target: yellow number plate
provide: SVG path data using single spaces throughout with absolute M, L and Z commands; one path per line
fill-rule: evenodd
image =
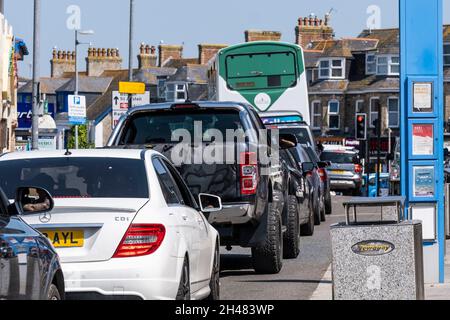
M 84 231 L 76 230 L 54 231 L 49 231 L 45 230 L 41 232 L 48 238 L 55 248 L 76 247 L 84 247 Z
M 345 171 L 341 170 L 333 170 L 335 171 L 331 171 L 335 174 L 341 175 L 345 174 Z

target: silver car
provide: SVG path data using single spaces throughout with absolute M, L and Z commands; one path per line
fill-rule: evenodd
M 342 150 L 325 150 L 321 155 L 321 161 L 328 162 L 331 164 L 328 168 L 328 174 L 330 182 L 330 186 L 332 190 L 346 192 L 350 193 L 355 196 L 359 196 L 361 193 L 362 181 L 362 167 L 359 158 L 358 153 L 354 151 Z

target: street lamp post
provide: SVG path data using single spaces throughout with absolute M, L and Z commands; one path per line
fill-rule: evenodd
M 40 99 L 39 88 L 40 66 L 40 30 L 41 22 L 40 24 L 41 16 L 41 0 L 34 0 L 34 19 L 33 42 L 33 74 L 32 105 L 32 150 L 38 150 L 39 148 L 38 139 L 39 141 L 39 109 Z
M 75 90 L 74 95 L 77 96 L 79 95 L 79 83 L 78 62 L 78 46 L 82 44 L 87 44 L 85 43 L 79 42 L 78 37 L 79 33 L 81 35 L 93 35 L 94 33 L 92 30 L 82 31 L 75 30 Z M 75 128 L 75 149 L 79 149 L 79 140 L 78 125 L 76 125 Z
M 133 80 L 133 57 L 134 53 L 133 53 L 134 31 L 134 0 L 130 0 L 130 12 L 129 39 L 129 62 L 128 79 L 131 83 Z M 132 96 L 133 95 L 129 94 L 128 99 L 128 107 L 132 109 Z

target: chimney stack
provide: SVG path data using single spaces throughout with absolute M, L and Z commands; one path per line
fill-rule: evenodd
M 143 42 L 140 47 L 140 52 L 138 56 L 138 60 L 139 68 L 140 70 L 145 69 L 147 69 L 151 67 L 156 67 L 157 65 L 157 61 L 156 48 L 153 46 L 147 45 Z
M 302 17 L 298 19 L 298 24 L 296 28 L 296 43 L 302 47 L 307 48 L 310 43 L 314 41 L 328 40 L 332 40 L 334 37 L 334 32 L 333 28 L 329 24 L 330 17 L 327 13 L 324 20 L 312 16 L 308 17 Z
M 163 67 L 169 59 L 181 59 L 183 55 L 183 46 L 179 45 L 165 45 L 161 44 L 160 46 L 159 44 L 159 67 Z
M 61 78 L 64 73 L 75 72 L 75 61 L 76 59 L 75 52 L 57 50 L 53 49 L 52 55 L 52 59 L 50 60 L 51 66 L 51 78 Z
M 199 51 L 199 64 L 202 65 L 207 65 L 210 60 L 214 58 L 217 53 L 222 49 L 228 47 L 228 45 L 220 44 L 200 44 L 198 45 Z
M 281 32 L 273 31 L 264 31 L 252 30 L 249 30 L 245 31 L 245 42 L 264 41 L 280 41 L 282 36 Z
M 99 76 L 105 71 L 116 70 L 120 70 L 122 65 L 122 59 L 120 56 L 118 49 L 110 48 L 109 49 L 103 48 L 88 48 L 88 56 L 86 59 L 87 68 L 86 66 L 88 76 Z

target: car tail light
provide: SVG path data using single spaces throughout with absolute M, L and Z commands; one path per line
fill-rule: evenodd
M 240 160 L 240 176 L 241 195 L 252 195 L 256 194 L 258 182 L 258 173 L 257 154 L 252 152 L 241 153 Z
M 355 167 L 355 173 L 362 173 L 363 169 L 361 165 L 360 164 L 356 164 Z
M 318 171 L 320 178 L 322 182 L 326 182 L 327 180 L 327 173 L 325 169 L 321 168 L 319 168 Z
M 159 248 L 164 239 L 166 231 L 164 225 L 142 224 L 133 224 L 127 231 L 116 251 L 113 258 L 122 258 L 143 256 L 152 254 Z

